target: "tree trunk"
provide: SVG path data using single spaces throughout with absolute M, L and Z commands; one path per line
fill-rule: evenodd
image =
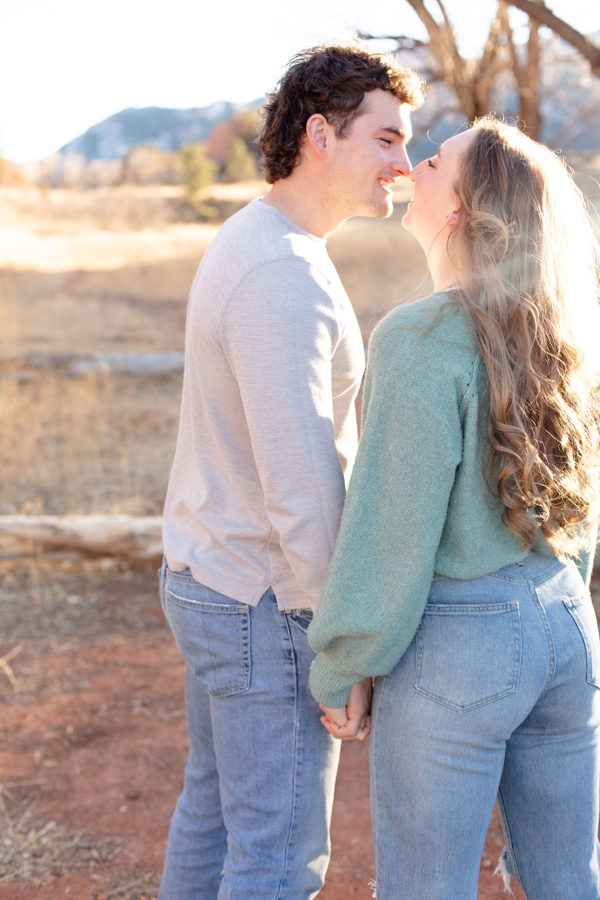
M 539 33 L 539 23 L 530 18 L 530 32 L 527 47 L 527 58 L 521 70 L 517 76 L 520 100 L 520 118 L 523 123 L 523 131 L 534 140 L 538 140 L 542 122 L 539 107 L 540 67 L 540 59 L 541 51 Z
M 531 19 L 547 26 L 559 36 L 573 46 L 590 62 L 593 73 L 600 75 L 600 48 L 594 45 L 588 37 L 579 32 L 557 16 L 542 3 L 537 0 L 510 0 L 511 4 L 529 15 Z

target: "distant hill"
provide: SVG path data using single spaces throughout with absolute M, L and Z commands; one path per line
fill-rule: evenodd
M 126 109 L 93 126 L 83 134 L 66 144 L 58 151 L 63 158 L 76 155 L 84 157 L 88 162 L 94 160 L 116 160 L 124 158 L 132 147 L 142 145 L 151 146 L 165 152 L 175 151 L 185 144 L 205 141 L 217 123 L 228 120 L 239 110 L 257 108 L 264 100 L 257 100 L 250 104 L 242 105 L 224 101 L 215 103 L 203 108 L 179 109 L 155 107 Z

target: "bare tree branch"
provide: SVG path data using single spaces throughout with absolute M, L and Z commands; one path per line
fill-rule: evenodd
M 586 36 L 578 31 L 554 14 L 542 3 L 537 3 L 532 0 L 511 0 L 512 5 L 529 15 L 531 19 L 548 27 L 558 35 L 577 49 L 590 63 L 593 74 L 600 75 L 600 49 Z
M 502 1 L 500 5 L 501 23 L 503 30 L 506 35 L 511 68 L 516 79 L 518 80 L 518 74 L 520 70 L 520 64 L 516 54 L 512 31 L 509 24 L 508 13 L 508 3 Z
M 440 13 L 436 19 L 425 5 L 425 0 L 406 0 L 426 28 L 429 38 L 428 43 L 402 35 L 394 36 L 399 49 L 410 50 L 425 48 L 433 62 L 432 73 L 435 80 L 442 80 L 455 95 L 461 112 L 471 121 L 490 112 L 494 86 L 500 73 L 508 69 L 512 70 L 518 91 L 520 104 L 519 119 L 529 135 L 537 140 L 541 127 L 539 92 L 540 88 L 541 47 L 538 31 L 540 24 L 537 14 L 553 16 L 545 6 L 543 0 L 497 0 L 497 6 L 481 56 L 477 59 L 465 59 L 460 54 L 453 26 L 446 8 L 446 0 L 435 0 Z M 522 51 L 515 48 L 509 17 L 510 4 L 531 11 L 529 38 Z M 598 53 L 600 66 L 600 49 L 588 43 Z M 375 39 L 372 35 L 362 34 L 364 39 Z M 565 25 L 557 16 L 552 18 Z M 432 81 L 431 74 L 427 73 L 428 80 Z M 435 71 L 437 63 L 439 74 Z M 588 41 L 582 35 L 581 40 Z
M 437 0 L 438 5 L 442 13 L 446 27 L 450 29 L 453 33 L 453 28 L 450 21 L 445 8 L 444 4 L 441 0 Z
M 491 24 L 489 34 L 481 58 L 474 66 L 473 79 L 473 89 L 480 115 L 489 111 L 491 93 L 494 81 L 499 72 L 509 67 L 509 60 L 506 53 L 501 51 L 500 39 L 505 30 L 502 10 L 503 6 L 502 0 L 500 0 L 495 16 Z
M 520 103 L 519 117 L 524 131 L 536 140 L 539 135 L 542 123 L 540 112 L 540 100 L 539 95 L 540 81 L 541 47 L 538 33 L 539 25 L 537 21 L 530 19 L 530 31 L 527 46 L 527 52 L 524 60 L 519 59 L 514 44 L 512 30 L 509 23 L 508 10 L 511 0 L 500 0 L 500 12 L 503 30 L 506 34 L 511 68 L 518 88 Z M 537 5 L 543 0 L 535 0 Z
M 361 40 L 369 41 L 372 40 L 393 40 L 397 42 L 399 46 L 398 49 L 406 49 L 411 50 L 417 47 L 429 48 L 429 43 L 404 35 L 373 35 L 361 32 L 357 32 L 357 37 Z
M 441 28 L 433 17 L 425 7 L 423 0 L 406 0 L 415 11 L 425 26 L 431 39 L 438 38 Z
M 473 99 L 469 76 L 465 60 L 459 54 L 452 26 L 438 24 L 426 8 L 422 0 L 407 0 L 427 29 L 430 39 L 428 48 L 441 67 L 445 82 L 454 89 L 462 110 L 469 119 L 473 119 L 477 112 Z M 446 10 L 441 6 L 442 16 Z

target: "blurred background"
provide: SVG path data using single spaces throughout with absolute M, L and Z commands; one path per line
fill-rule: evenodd
M 325 40 L 361 36 L 376 50 L 395 52 L 403 63 L 416 67 L 428 83 L 426 105 L 414 115 L 413 163 L 418 163 L 471 118 L 493 111 L 519 123 L 532 136 L 564 154 L 594 208 L 600 159 L 600 4 L 594 0 L 517 0 L 444 0 L 300 0 L 213 4 L 175 0 L 171 3 L 107 0 L 101 10 L 84 0 L 24 0 L 7 10 L 0 40 L 0 75 L 6 88 L 0 99 L 0 367 L 4 376 L 0 413 L 11 426 L 0 433 L 4 477 L 0 492 L 0 513 L 101 513 L 159 514 L 175 440 L 181 377 L 176 356 L 167 364 L 160 354 L 182 353 L 186 298 L 196 267 L 222 220 L 265 190 L 257 165 L 260 107 L 297 49 Z M 382 314 L 424 284 L 423 255 L 399 224 L 412 187 L 399 182 L 392 221 L 353 219 L 330 239 L 329 247 L 366 335 Z M 132 373 L 136 360 L 117 360 L 118 354 L 155 354 L 157 373 L 152 375 L 152 358 L 140 361 L 142 375 Z M 112 361 L 79 359 L 112 353 Z
M 566 158 L 597 222 L 600 168 L 600 1 L 586 0 L 259 0 L 254 3 L 138 0 L 20 0 L 3 11 L 0 39 L 0 470 L 0 532 L 7 517 L 65 516 L 160 517 L 177 434 L 187 293 L 201 258 L 224 219 L 267 190 L 257 166 L 260 107 L 296 51 L 326 40 L 360 37 L 376 50 L 394 53 L 428 80 L 426 105 L 413 116 L 415 136 L 409 150 L 413 164 L 434 153 L 439 144 L 475 117 L 492 111 L 506 117 Z M 7 898 L 37 896 L 39 890 L 80 898 L 154 897 L 170 813 L 175 802 L 185 751 L 179 660 L 157 607 L 153 562 L 131 562 L 125 550 L 83 552 L 72 543 L 22 540 L 17 550 L 0 536 L 0 694 L 10 739 L 0 797 L 0 882 Z M 351 219 L 327 243 L 365 335 L 398 301 L 428 289 L 423 254 L 399 224 L 413 189 L 400 181 L 391 220 Z M 371 897 L 366 883 L 373 870 L 368 829 L 368 787 L 356 789 L 355 772 L 366 764 L 366 748 L 348 750 L 335 822 L 333 874 L 323 900 Z M 494 821 L 482 865 L 480 897 L 496 898 L 491 858 L 501 838 Z

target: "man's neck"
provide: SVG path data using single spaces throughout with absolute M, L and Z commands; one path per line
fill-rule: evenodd
M 325 238 L 339 227 L 346 220 L 337 214 L 324 200 L 324 193 L 317 184 L 305 178 L 298 177 L 294 172 L 289 178 L 277 180 L 263 199 L 265 203 L 273 207 L 286 216 L 297 226 L 307 232 L 319 238 Z

